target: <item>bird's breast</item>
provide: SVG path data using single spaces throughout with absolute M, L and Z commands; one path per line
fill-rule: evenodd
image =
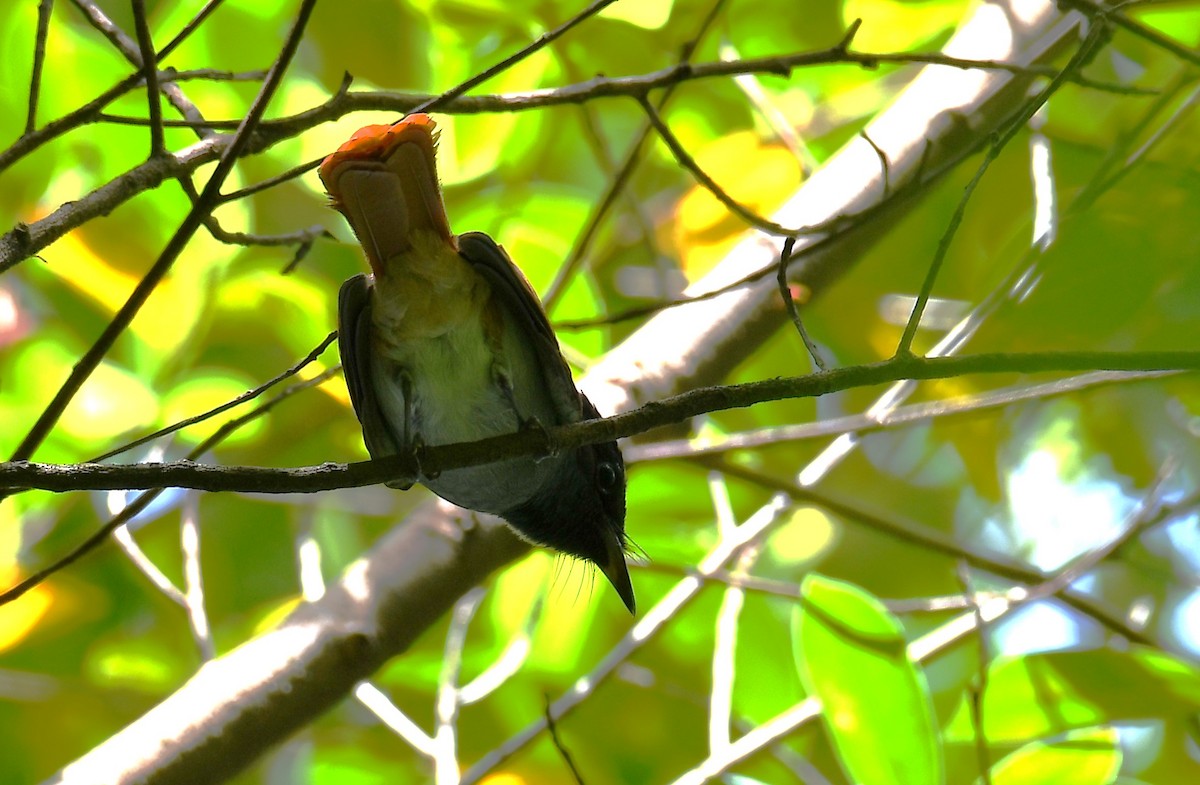
M 404 424 L 407 416 L 412 437 L 429 446 L 472 441 L 516 432 L 530 417 L 547 426 L 559 425 L 535 352 L 520 321 L 490 297 L 487 283 L 464 262 L 477 294 L 451 296 L 415 286 L 376 288 L 372 332 L 374 354 L 372 378 L 380 408 L 393 431 L 395 444 L 405 443 Z M 558 458 L 542 460 L 520 459 L 448 471 L 424 483 L 442 497 L 470 509 L 501 513 L 528 500 L 545 482 Z M 398 291 L 406 296 L 406 303 L 389 302 L 383 298 L 398 296 Z M 405 399 L 406 384 L 412 398 Z M 502 377 L 511 389 L 501 386 Z

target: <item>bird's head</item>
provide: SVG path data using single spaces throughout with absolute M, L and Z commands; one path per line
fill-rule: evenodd
M 623 459 L 615 441 L 582 447 L 559 460 L 557 476 L 548 481 L 545 492 L 538 493 L 517 508 L 505 512 L 502 516 L 529 540 L 595 564 L 602 571 L 631 613 L 635 613 L 635 599 L 626 561 L 629 544 L 625 533 L 626 481 Z

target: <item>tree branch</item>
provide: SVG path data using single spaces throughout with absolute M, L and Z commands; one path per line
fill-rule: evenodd
M 210 663 L 164 703 L 63 771 L 53 781 L 117 781 L 123 778 L 169 782 L 189 777 L 216 780 L 238 768 L 333 704 L 385 659 L 403 650 L 468 589 L 526 549 L 505 526 L 447 512 L 447 505 L 432 502 L 420 508 L 347 571 L 342 583 L 321 600 L 303 606 L 283 626 Z M 722 377 L 722 373 L 752 352 L 781 319 L 773 280 L 763 286 L 747 285 L 705 302 L 658 315 L 595 366 L 580 386 L 603 411 L 619 412 Z M 960 160 L 1020 105 L 1029 78 L 998 72 L 972 81 L 971 95 L 943 69 L 925 69 L 910 89 L 871 126 L 870 136 L 888 156 L 894 181 L 908 180 Z M 895 194 L 879 187 L 879 155 L 860 139 L 850 144 L 807 182 L 778 218 L 780 223 L 804 225 L 856 213 Z M 985 56 L 1008 57 L 1021 68 L 1048 54 L 1074 33 L 1079 15 L 1061 16 L 1048 1 L 1028 11 L 1006 39 L 1003 54 L 994 47 L 995 19 L 973 18 L 955 37 L 967 50 Z M 875 215 L 869 224 L 847 224 L 828 252 L 806 262 L 798 277 L 817 294 L 889 227 L 899 209 Z M 710 292 L 776 263 L 779 248 L 754 233 L 692 291 Z M 608 429 L 613 421 L 600 421 L 580 427 Z M 981 22 L 988 30 L 983 42 L 976 39 Z M 968 123 L 952 123 L 950 116 L 966 118 Z
M 785 377 L 734 385 L 695 389 L 612 417 L 538 431 L 533 429 L 471 442 L 423 447 L 419 468 L 434 476 L 448 470 L 530 456 L 543 456 L 644 433 L 706 413 L 750 406 L 769 401 L 819 396 L 850 389 L 902 381 L 957 378 L 976 373 L 992 374 L 1097 371 L 1200 371 L 1200 351 L 1128 352 L 1056 352 L 1017 354 L 983 354 L 926 358 L 902 355 L 874 364 L 837 368 L 798 377 Z M 209 466 L 185 461 L 163 464 L 145 463 L 130 465 L 90 464 L 48 464 L 19 461 L 0 463 L 0 490 L 36 489 L 60 492 L 82 490 L 125 490 L 173 487 L 210 491 L 257 493 L 310 493 L 377 484 L 393 480 L 419 481 L 417 461 L 407 454 L 349 464 L 333 463 L 290 469 Z
M 139 311 L 150 295 L 170 269 L 208 213 L 214 206 L 221 186 L 247 145 L 251 134 L 261 119 L 297 48 L 315 0 L 304 0 L 292 29 L 242 125 L 233 137 L 200 195 L 152 267 L 138 284 L 93 345 L 74 367 L 67 379 L 14 452 L 13 459 L 20 460 L 29 458 L 49 433 L 68 404 Z
M 606 97 L 646 97 L 651 91 L 689 81 L 751 73 L 790 75 L 793 68 L 841 62 L 866 68 L 878 62 L 936 63 L 961 69 L 979 68 L 1003 74 L 1013 73 L 1030 76 L 1056 72 L 1052 69 L 1027 67 L 990 60 L 970 60 L 930 54 L 856 54 L 834 47 L 827 50 L 777 57 L 689 65 L 684 63 L 642 76 L 617 78 L 600 77 L 559 88 L 478 97 L 460 96 L 437 108 L 448 115 L 522 111 L 557 105 L 580 103 Z M 22 223 L 0 237 L 0 273 L 34 255 L 71 229 L 102 215 L 141 192 L 157 187 L 165 178 L 182 176 L 222 155 L 229 141 L 226 137 L 217 137 L 162 159 L 153 159 L 114 179 L 79 200 L 62 205 L 44 219 L 28 224 Z M 407 113 L 430 101 L 431 96 L 388 92 L 339 92 L 326 103 L 294 116 L 262 123 L 240 154 L 255 154 L 314 127 L 356 111 L 385 110 Z M 69 121 L 55 121 L 39 132 L 47 139 L 92 120 L 103 106 L 141 81 L 138 74 L 71 116 Z M 0 170 L 37 147 L 26 142 L 0 154 Z M 272 185 L 316 168 L 319 159 L 296 166 L 286 177 L 273 178 Z M 237 125 L 237 121 L 202 120 L 196 126 L 227 129 Z M 237 198 L 261 189 L 253 186 L 237 192 Z

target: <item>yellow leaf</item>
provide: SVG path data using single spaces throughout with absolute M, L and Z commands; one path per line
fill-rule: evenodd
M 18 644 L 34 629 L 50 608 L 53 600 L 53 592 L 49 586 L 42 584 L 32 589 L 16 601 L 0 606 L 0 653 Z M 11 586 L 22 578 L 15 564 L 0 565 L 0 585 Z
M 752 130 L 731 134 L 716 140 L 693 153 L 696 162 L 731 198 L 760 216 L 768 217 L 794 193 L 802 180 L 801 165 L 795 156 L 782 145 L 765 142 Z M 673 243 L 677 249 L 687 278 L 694 281 L 707 272 L 739 241 L 748 226 L 702 185 L 695 185 L 678 204 L 673 229 Z

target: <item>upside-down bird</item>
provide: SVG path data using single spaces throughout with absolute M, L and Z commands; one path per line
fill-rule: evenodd
M 529 428 L 566 425 L 600 417 L 596 409 L 576 387 L 546 315 L 531 286 L 500 245 L 481 232 L 451 233 L 436 172 L 436 125 L 426 114 L 413 114 L 394 124 L 365 126 L 321 164 L 319 173 L 336 209 L 345 216 L 363 248 L 373 274 L 353 276 L 340 287 L 338 314 L 339 345 L 346 381 L 369 453 L 376 458 L 398 454 L 418 454 L 421 446 L 468 442 Z M 440 497 L 464 507 L 501 516 L 524 539 L 597 564 L 632 614 L 636 605 L 625 558 L 625 470 L 616 441 L 587 446 L 541 458 L 520 458 L 447 471 L 420 481 Z

